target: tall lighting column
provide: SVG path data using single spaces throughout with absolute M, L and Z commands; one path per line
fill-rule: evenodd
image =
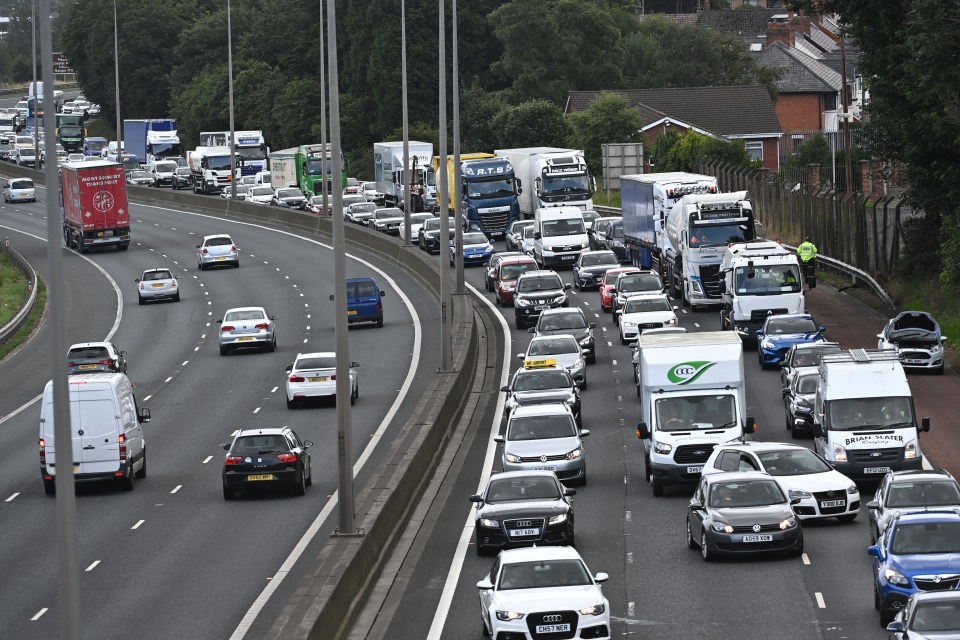
M 456 278 L 455 293 L 460 294 L 465 293 L 464 278 L 463 233 L 463 224 L 461 194 L 460 125 L 459 102 L 458 51 L 457 0 L 452 0 L 452 70 L 454 161 L 453 190 L 455 207 L 456 237 L 455 243 L 456 251 Z
M 321 97 L 320 111 L 321 127 L 321 176 L 322 210 L 324 216 L 329 209 L 328 204 L 329 191 L 332 186 L 332 173 L 328 171 L 329 166 L 327 156 L 327 138 L 326 101 L 326 62 L 324 48 L 324 29 L 323 4 L 321 0 L 320 7 L 320 63 Z
M 441 214 L 440 235 L 440 259 L 441 349 L 440 371 L 452 371 L 452 335 L 449 260 L 449 212 L 447 154 L 447 131 L 445 65 L 445 0 L 439 0 L 439 88 L 439 143 L 438 200 Z
M 117 18 L 117 7 L 116 0 L 113 3 L 115 58 L 115 107 L 116 129 L 116 146 L 117 161 L 122 163 L 122 144 L 121 131 L 120 108 L 119 75 L 118 33 Z
M 234 116 L 234 103 L 232 61 L 232 37 L 231 14 L 231 0 L 227 0 L 227 24 L 228 46 L 228 95 L 229 111 L 230 133 L 231 183 L 231 199 L 235 200 L 237 196 L 236 153 L 235 127 Z
M 32 64 L 32 90 L 28 93 L 32 94 L 33 104 L 32 114 L 33 118 L 32 130 L 34 143 L 34 151 L 35 167 L 39 167 L 39 160 L 40 156 L 39 147 L 39 130 L 41 125 L 38 120 L 37 115 L 37 110 L 40 103 L 40 97 L 37 90 L 37 80 L 36 33 L 37 29 L 36 10 L 36 0 L 31 3 L 32 16 L 31 20 Z M 29 116 L 32 111 L 28 111 Z
M 339 213 L 332 216 L 334 257 L 335 302 L 334 306 L 335 318 L 337 422 L 338 431 L 339 513 L 338 535 L 357 535 L 354 519 L 354 508 L 351 407 L 349 400 L 352 392 L 349 370 L 350 359 L 348 333 L 344 225 L 342 211 L 343 189 L 332 189 L 333 211 Z M 336 45 L 336 32 L 335 1 L 327 1 L 327 39 L 330 85 L 329 98 L 332 163 L 334 176 L 342 176 L 342 169 L 338 75 L 338 61 Z
M 409 215 L 411 203 L 412 175 L 410 167 L 407 80 L 405 9 L 406 0 L 401 0 L 401 55 L 402 77 L 401 81 L 402 95 L 402 128 L 403 150 L 403 163 L 404 215 L 405 219 L 403 245 L 410 245 L 412 241 L 411 234 L 411 227 Z

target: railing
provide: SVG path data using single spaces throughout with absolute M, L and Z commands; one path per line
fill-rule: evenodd
M 0 253 L 9 257 L 18 269 L 28 279 L 29 294 L 24 305 L 13 318 L 0 329 L 0 344 L 6 343 L 23 326 L 32 310 L 36 301 L 37 291 L 37 276 L 31 265 L 25 260 L 21 254 L 11 247 L 9 238 L 3 238 L 0 248 Z

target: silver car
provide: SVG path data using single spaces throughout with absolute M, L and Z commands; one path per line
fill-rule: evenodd
M 547 335 L 535 337 L 531 340 L 525 353 L 517 353 L 517 358 L 524 362 L 524 368 L 537 368 L 545 366 L 561 366 L 568 371 L 578 387 L 582 389 L 587 389 L 586 365 L 582 349 L 576 339 L 570 335 Z
M 148 300 L 165 299 L 171 299 L 175 302 L 180 302 L 180 292 L 178 282 L 178 276 L 173 275 L 169 269 L 162 268 L 146 269 L 140 277 L 134 281 L 138 284 L 138 300 L 140 305 L 144 305 Z
M 537 470 L 554 471 L 559 479 L 564 482 L 586 483 L 586 464 L 582 438 L 589 435 L 589 430 L 579 430 L 569 405 L 560 403 L 527 406 L 519 406 L 511 412 L 503 436 L 496 436 L 495 440 L 503 444 L 502 463 L 503 471 Z
M 221 265 L 231 265 L 238 268 L 240 264 L 239 255 L 240 250 L 229 235 L 223 234 L 205 236 L 200 244 L 196 245 L 197 251 L 197 265 L 199 270 L 204 271 L 208 266 Z
M 346 218 L 352 222 L 357 224 L 366 225 L 369 219 L 373 217 L 374 213 L 379 206 L 372 202 L 352 203 L 347 209 Z
M 276 349 L 275 316 L 270 316 L 263 307 L 242 307 L 227 310 L 222 320 L 216 322 L 220 324 L 219 341 L 220 355 L 226 355 L 234 349 L 253 347 L 272 352 Z
M 336 399 L 336 352 L 318 352 L 316 353 L 299 353 L 294 363 L 286 368 L 286 388 L 287 408 L 292 409 L 296 408 L 308 398 L 323 398 L 328 397 Z M 354 404 L 359 395 L 357 370 L 358 363 L 350 362 L 349 371 L 351 384 L 350 403 Z

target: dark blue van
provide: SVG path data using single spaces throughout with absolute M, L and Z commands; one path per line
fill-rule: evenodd
M 377 282 L 372 277 L 361 277 L 357 278 L 349 278 L 346 283 L 347 289 L 348 324 L 363 322 L 375 322 L 379 328 L 383 326 L 383 308 L 381 299 L 385 295 L 385 291 L 381 290 Z

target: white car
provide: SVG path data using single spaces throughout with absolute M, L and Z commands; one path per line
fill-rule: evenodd
M 180 290 L 177 281 L 179 277 L 172 274 L 168 268 L 152 268 L 144 271 L 139 279 L 134 280 L 138 285 L 138 300 L 140 305 L 144 305 L 148 300 L 163 299 L 171 299 L 175 302 L 180 302 Z
M 36 167 L 36 157 L 35 150 L 33 145 L 27 145 L 17 144 L 14 148 L 11 157 L 12 161 L 18 165 Z
M 367 202 L 366 198 L 361 193 L 352 193 L 348 194 L 346 193 L 342 195 L 342 205 L 344 218 L 347 219 L 348 215 L 348 210 L 351 205 Z M 332 207 L 332 197 L 328 196 L 330 203 Z
M 666 327 L 676 326 L 678 321 L 675 313 L 676 307 L 672 305 L 666 294 L 656 293 L 655 294 L 635 295 L 626 299 L 619 315 L 620 335 L 621 344 L 626 344 L 637 340 L 639 335 L 643 330 Z
M 286 368 L 286 390 L 287 408 L 293 409 L 299 406 L 301 402 L 309 398 L 331 397 L 336 399 L 336 352 L 318 352 L 316 353 L 299 353 L 294 363 Z M 359 396 L 357 371 L 358 363 L 350 362 L 349 369 L 351 388 L 350 403 L 354 404 Z
M 246 201 L 257 204 L 269 205 L 276 191 L 272 187 L 263 185 L 256 185 L 249 188 L 246 197 Z
M 533 257 L 534 255 L 534 236 L 535 230 L 532 225 L 522 229 L 522 237 L 519 244 L 519 250 L 526 255 Z
M 363 182 L 360 186 L 360 193 L 365 197 L 367 201 L 379 203 L 383 203 L 383 194 L 377 190 L 376 182 Z
M 83 162 L 87 156 L 82 153 L 70 153 L 67 157 L 67 162 Z M 97 157 L 98 160 L 102 158 Z
M 843 522 L 850 522 L 856 518 L 860 509 L 860 496 L 858 488 L 852 480 L 835 469 L 816 453 L 803 446 L 785 443 L 769 442 L 749 442 L 740 444 L 732 443 L 717 446 L 703 467 L 702 474 L 707 475 L 732 471 L 765 472 L 774 478 L 791 500 L 800 499 L 799 503 L 793 505 L 794 513 L 802 520 L 834 517 Z
M 200 244 L 196 245 L 197 251 L 197 261 L 198 269 L 202 271 L 210 266 L 219 265 L 231 265 L 235 267 L 240 267 L 239 254 L 240 250 L 229 235 L 225 234 L 205 236 Z
M 583 389 L 587 389 L 586 364 L 582 349 L 576 339 L 570 335 L 545 335 L 532 338 L 526 352 L 517 354 L 517 358 L 522 361 L 524 368 L 536 368 L 550 366 L 560 366 L 566 369 L 573 378 L 577 386 Z
M 577 551 L 569 546 L 558 547 L 537 547 L 505 550 L 500 553 L 490 573 L 478 583 L 481 619 L 485 634 L 492 637 L 541 638 L 588 638 L 611 639 L 609 602 L 603 594 L 601 586 L 609 577 L 606 573 L 591 574 Z
M 32 180 L 28 178 L 13 178 L 6 181 L 2 189 L 4 202 L 12 202 L 23 201 L 36 202 L 36 192 L 34 184 Z
M 430 213 L 410 213 L 410 235 L 412 239 L 418 238 L 419 232 L 425 221 L 437 217 Z M 398 229 L 399 238 L 403 239 L 405 232 L 405 224 L 401 223 Z
M 220 327 L 218 342 L 221 356 L 227 355 L 232 350 L 251 347 L 258 348 L 271 352 L 275 351 L 277 342 L 275 327 L 276 316 L 269 315 L 263 307 L 241 307 L 227 310 L 222 320 L 216 320 Z

